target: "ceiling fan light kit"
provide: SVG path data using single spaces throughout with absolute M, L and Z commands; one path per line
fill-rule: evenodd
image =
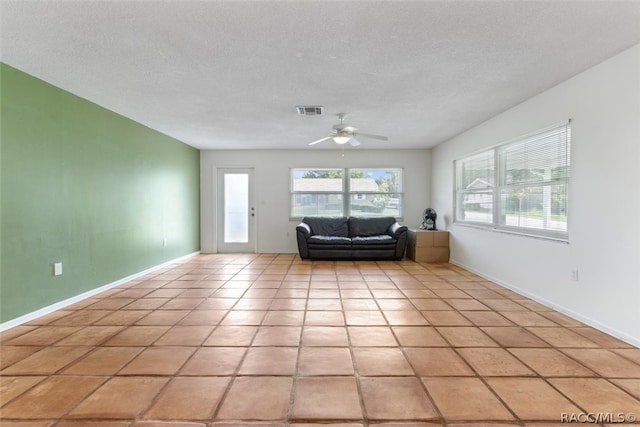
M 385 141 L 389 141 L 387 137 L 383 136 L 358 132 L 357 128 L 344 124 L 344 114 L 338 114 L 337 116 L 341 123 L 334 125 L 331 134 L 328 136 L 312 142 L 307 145 L 313 145 L 332 139 L 336 144 L 343 145 L 349 143 L 353 146 L 358 146 L 361 144 L 355 137 L 361 137 Z

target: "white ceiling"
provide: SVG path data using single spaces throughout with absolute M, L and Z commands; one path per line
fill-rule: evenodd
M 345 122 L 365 132 L 389 136 L 389 142 L 362 139 L 360 148 L 420 148 L 433 146 L 640 42 L 640 2 L 628 1 L 218 1 L 1 1 L 1 60 L 6 63 L 200 149 L 281 149 L 308 148 L 307 143 L 327 135 L 336 121 L 335 113 L 348 113 Z M 296 116 L 295 105 L 324 105 L 326 115 L 317 117 Z M 313 147 L 337 148 L 331 141 Z

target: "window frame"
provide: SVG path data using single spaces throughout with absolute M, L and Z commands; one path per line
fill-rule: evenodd
M 454 177 L 453 195 L 454 209 L 454 224 L 464 226 L 486 229 L 494 231 L 565 242 L 569 242 L 569 208 L 571 165 L 571 119 L 561 122 L 482 150 L 478 151 L 453 161 Z M 519 145 L 524 148 L 518 155 L 528 154 L 530 150 L 552 155 L 553 150 L 563 153 L 557 157 L 546 157 L 545 161 L 560 159 L 561 165 L 554 168 L 563 172 L 559 176 L 553 177 L 553 167 L 549 167 L 549 176 L 536 180 L 524 180 L 524 182 L 508 182 L 506 153 Z M 548 202 L 543 199 L 542 204 L 543 227 L 539 228 L 534 226 L 508 224 L 507 219 L 509 210 L 507 200 L 502 196 L 519 189 L 522 195 L 521 202 L 526 196 L 526 190 L 538 189 L 543 198 L 548 198 Z M 482 189 L 476 191 L 461 187 L 461 167 L 473 158 L 483 155 L 493 158 L 493 182 Z M 491 194 L 491 203 L 492 211 L 489 221 L 468 220 L 461 217 L 463 207 L 461 201 L 464 196 L 470 194 Z M 555 186 L 563 186 L 563 190 L 560 194 L 562 201 L 561 205 L 564 219 L 564 229 L 558 229 L 547 225 L 547 218 L 552 218 L 552 191 Z M 557 138 L 552 149 L 545 151 L 534 148 L 536 143 L 547 138 Z
M 390 199 L 398 199 L 397 208 L 399 215 L 394 217 L 399 221 L 403 221 L 404 199 L 403 185 L 404 173 L 404 168 L 396 167 L 347 167 L 343 168 L 321 167 L 317 168 L 311 167 L 300 167 L 298 168 L 290 168 L 290 176 L 289 216 L 291 221 L 299 221 L 305 216 L 314 216 L 310 215 L 299 216 L 294 215 L 295 201 L 296 195 L 307 194 L 334 194 L 342 196 L 342 214 L 339 216 L 359 216 L 353 210 L 354 201 L 359 201 L 353 198 L 359 196 L 366 198 L 367 196 L 386 195 L 390 196 Z M 358 170 L 398 171 L 399 191 L 395 192 L 387 191 L 368 191 L 361 189 L 357 189 L 351 190 L 351 171 Z M 335 171 L 342 170 L 342 192 L 332 191 L 315 191 L 311 192 L 305 191 L 296 191 L 294 183 L 296 173 L 308 171 Z M 378 215 L 371 215 L 372 218 Z

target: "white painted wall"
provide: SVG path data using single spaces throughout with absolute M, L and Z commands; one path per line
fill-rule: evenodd
M 438 212 L 446 217 L 446 224 L 452 235 L 451 258 L 453 262 L 510 287 L 640 347 L 640 44 L 598 65 L 456 137 L 433 149 L 432 203 Z M 569 244 L 499 233 L 452 224 L 453 212 L 453 161 L 475 151 L 545 127 L 568 118 L 572 119 L 571 173 L 569 211 Z M 574 268 L 579 270 L 579 282 L 572 281 L 571 272 Z
M 217 168 L 254 168 L 255 176 L 257 253 L 297 253 L 295 227 L 299 221 L 289 221 L 290 169 L 298 167 L 400 167 L 404 169 L 404 189 L 405 199 L 403 224 L 412 227 L 418 227 L 421 222 L 422 211 L 430 204 L 431 150 L 367 150 L 351 149 L 343 150 L 239 150 L 235 151 L 219 150 L 201 151 L 201 253 L 217 252 L 216 233 L 216 208 Z

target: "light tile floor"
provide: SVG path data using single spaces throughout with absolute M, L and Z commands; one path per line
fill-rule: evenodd
M 640 350 L 451 264 L 420 264 L 412 262 L 301 262 L 296 255 L 199 255 L 0 334 L 0 415 L 3 426 L 122 427 L 130 425 L 240 426 L 244 425 L 308 427 L 320 423 L 354 427 L 376 424 L 382 427 L 412 426 L 537 425 L 561 424 L 563 414 L 601 413 L 606 417 L 601 424 L 616 424 L 620 417 L 640 416 Z

